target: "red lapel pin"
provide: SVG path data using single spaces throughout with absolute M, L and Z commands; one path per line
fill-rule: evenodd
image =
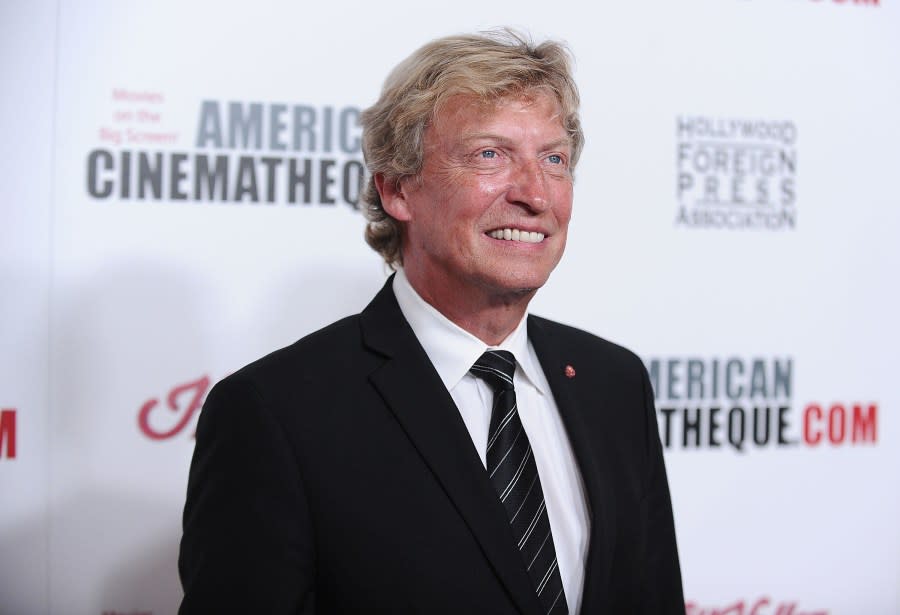
M 564 372 L 566 376 L 566 377 L 571 378 L 570 379 L 575 377 L 576 373 L 575 368 L 571 365 L 567 364 L 565 367 Z

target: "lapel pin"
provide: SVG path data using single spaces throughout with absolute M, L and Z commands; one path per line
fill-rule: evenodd
M 571 378 L 570 379 L 575 377 L 576 373 L 576 372 L 573 366 L 567 364 L 565 367 L 564 372 L 566 376 L 566 377 Z

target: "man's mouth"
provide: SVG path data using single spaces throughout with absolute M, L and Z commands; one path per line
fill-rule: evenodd
M 493 230 L 487 233 L 490 237 L 501 240 L 525 242 L 526 243 L 540 243 L 545 237 L 544 233 L 507 228 Z

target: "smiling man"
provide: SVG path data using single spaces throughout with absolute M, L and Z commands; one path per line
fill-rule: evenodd
M 563 126 L 560 105 L 550 91 L 535 87 L 497 100 L 481 101 L 463 92 L 443 101 L 424 136 L 425 154 L 421 171 L 415 176 L 397 177 L 382 173 L 373 176 L 384 209 L 390 217 L 400 223 L 405 276 L 421 298 L 461 328 L 489 344 L 500 344 L 519 325 L 529 301 L 562 257 L 572 205 L 571 140 Z
M 563 256 L 573 200 L 573 171 L 583 144 L 577 94 L 566 49 L 553 41 L 535 45 L 511 32 L 441 38 L 418 50 L 391 73 L 376 104 L 363 114 L 364 153 L 372 177 L 366 192 L 367 240 L 397 272 L 361 314 L 346 318 L 236 372 L 214 387 L 201 414 L 189 483 L 179 567 L 185 594 L 180 613 L 553 613 L 684 613 L 684 607 L 670 500 L 649 381 L 641 361 L 629 351 L 582 331 L 527 314 L 528 304 Z

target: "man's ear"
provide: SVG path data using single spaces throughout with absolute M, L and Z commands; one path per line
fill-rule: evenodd
M 403 222 L 411 220 L 411 212 L 404 188 L 401 181 L 396 179 L 386 179 L 383 173 L 376 173 L 374 176 L 375 185 L 381 200 L 383 208 L 392 218 Z

